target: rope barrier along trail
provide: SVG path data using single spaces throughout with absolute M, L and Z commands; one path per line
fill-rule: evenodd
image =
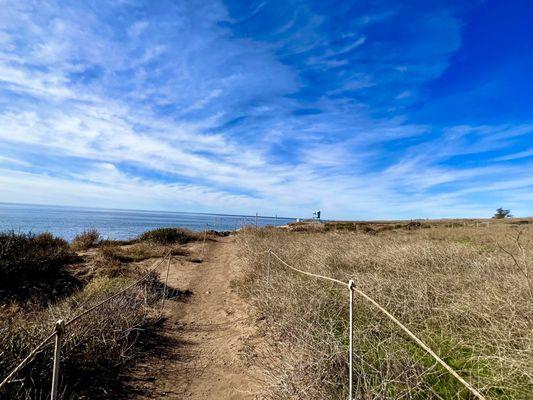
M 439 363 L 452 375 L 460 382 L 474 395 L 479 399 L 484 400 L 486 398 L 469 383 L 465 380 L 452 368 L 444 361 L 428 346 L 420 339 L 415 335 L 404 325 L 398 320 L 389 312 L 387 310 L 366 294 L 360 290 L 356 288 L 354 288 L 355 291 L 371 303 L 382 312 L 397 325 L 417 343 L 421 347 L 435 359 Z
M 477 398 L 481 400 L 486 400 L 482 394 L 463 378 L 451 367 L 443 360 L 427 345 L 412 332 L 386 309 L 361 290 L 355 287 L 355 283 L 351 280 L 347 283 L 350 290 L 350 361 L 349 370 L 350 376 L 349 395 L 349 399 L 352 399 L 352 382 L 353 377 L 352 362 L 353 361 L 352 354 L 353 323 L 352 319 L 353 315 L 353 304 L 352 291 L 354 291 L 371 303 L 386 316 L 398 326 L 412 339 L 439 363 L 443 367 L 462 384 Z M 326 280 L 346 286 L 346 283 L 336 279 L 304 271 L 294 267 L 283 260 L 273 251 L 262 252 L 273 256 L 285 266 L 299 273 L 312 277 Z
M 88 309 L 74 317 L 73 317 L 65 323 L 65 327 L 75 322 L 80 319 L 87 314 L 98 308 L 104 304 L 116 298 L 122 294 L 143 281 L 150 276 L 152 272 L 156 270 L 167 258 L 170 258 L 171 252 L 169 251 L 166 255 L 159 260 L 152 268 L 148 270 L 148 272 L 136 281 L 109 297 L 103 300 L 92 307 Z
M 55 331 L 48 336 L 38 345 L 20 362 L 18 366 L 14 368 L 11 372 L 0 384 L 0 392 L 15 376 L 20 370 L 30 362 L 37 353 L 55 337 L 56 333 Z
M 101 301 L 95 305 L 68 320 L 63 326 L 63 329 L 72 324 L 91 312 L 108 302 L 119 296 L 136 285 L 148 278 L 153 271 L 154 271 L 168 258 L 170 263 L 171 251 L 168 251 L 165 255 L 148 270 L 148 272 L 136 281 L 112 295 Z M 19 371 L 31 361 L 39 351 L 49 343 L 58 335 L 58 331 L 56 330 L 44 339 L 22 360 L 0 384 L 0 392 L 16 375 Z
M 271 255 L 278 259 L 279 261 L 287 267 L 297 272 L 313 277 L 327 280 L 346 286 L 346 283 L 339 280 L 333 278 L 315 274 L 305 271 L 296 268 L 290 265 L 283 260 L 275 253 L 271 251 L 269 251 Z
M 348 400 L 353 400 L 353 290 L 355 286 L 354 281 L 350 280 L 347 284 L 348 290 L 350 291 L 349 316 L 349 360 L 348 364 L 349 372 L 348 370 L 349 378 L 349 396 Z M 341 285 L 346 287 L 346 283 L 336 279 L 316 274 L 301 270 L 290 265 L 269 249 L 267 252 L 269 257 L 268 262 L 270 269 L 270 256 L 273 256 L 285 266 L 294 271 L 315 278 L 327 280 Z

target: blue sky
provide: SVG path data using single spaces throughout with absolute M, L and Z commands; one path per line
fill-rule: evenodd
M 310 216 L 313 210 L 321 209 L 325 218 L 375 219 L 396 218 L 486 217 L 501 205 L 517 215 L 533 215 L 533 4 L 528 0 L 511 1 L 276 1 L 22 1 L 0 0 L 0 201 L 104 207 L 299 216 Z

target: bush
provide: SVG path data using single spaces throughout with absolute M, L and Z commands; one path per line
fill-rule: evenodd
M 199 234 L 191 231 L 187 229 L 179 228 L 159 228 L 153 230 L 147 231 L 142 234 L 139 239 L 142 241 L 148 241 L 153 243 L 162 244 L 170 244 L 177 243 L 184 244 L 197 239 L 201 236 Z
M 497 209 L 496 212 L 493 217 L 495 219 L 500 219 L 511 218 L 510 210 L 507 210 L 500 207 L 500 208 Z
M 61 368 L 61 398 L 94 398 L 94 396 L 77 397 L 105 387 L 107 391 L 116 385 L 121 371 L 120 367 L 136 353 L 134 346 L 140 335 L 157 321 L 157 316 L 152 308 L 160 297 L 156 273 L 145 282 L 135 287 L 97 309 L 89 315 L 67 328 L 63 342 Z M 54 321 L 61 318 L 67 320 L 121 289 L 133 281 L 133 278 L 120 277 L 116 278 L 101 277 L 93 280 L 81 291 L 50 308 L 34 314 L 0 314 L 0 374 L 2 378 L 51 331 Z M 49 393 L 53 345 L 48 345 L 32 362 L 17 375 L 17 382 L 11 383 L 0 396 L 7 399 L 40 399 Z
M 31 233 L 17 233 L 12 231 L 8 232 L 0 233 L 0 289 L 5 288 L 15 289 L 23 285 L 27 282 L 37 281 L 48 278 L 52 278 L 62 271 L 64 265 L 75 260 L 77 256 L 72 251 L 66 241 L 60 238 L 55 237 L 49 233 L 43 233 L 39 235 L 35 235 Z
M 72 248 L 75 250 L 87 250 L 95 246 L 99 243 L 101 238 L 98 230 L 94 229 L 90 229 L 83 232 L 75 236 L 72 243 Z

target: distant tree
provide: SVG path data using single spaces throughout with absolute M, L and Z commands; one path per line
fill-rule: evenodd
M 510 210 L 507 210 L 500 207 L 500 208 L 497 209 L 495 214 L 494 214 L 493 218 L 497 219 L 501 219 L 513 217 L 512 216 L 510 213 Z

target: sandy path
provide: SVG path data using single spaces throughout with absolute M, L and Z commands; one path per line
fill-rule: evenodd
M 134 399 L 166 398 L 171 399 L 252 399 L 260 386 L 258 369 L 253 366 L 253 349 L 260 340 L 249 314 L 250 308 L 230 286 L 232 280 L 240 276 L 242 268 L 236 255 L 236 245 L 232 236 L 207 243 L 204 263 L 194 263 L 181 258 L 175 258 L 171 265 L 168 285 L 179 290 L 192 290 L 192 295 L 185 301 L 171 300 L 167 301 L 166 313 L 168 317 L 163 326 L 162 343 L 152 356 L 136 366 L 132 373 L 131 389 Z M 201 254 L 201 244 L 193 244 L 190 249 L 193 254 Z

